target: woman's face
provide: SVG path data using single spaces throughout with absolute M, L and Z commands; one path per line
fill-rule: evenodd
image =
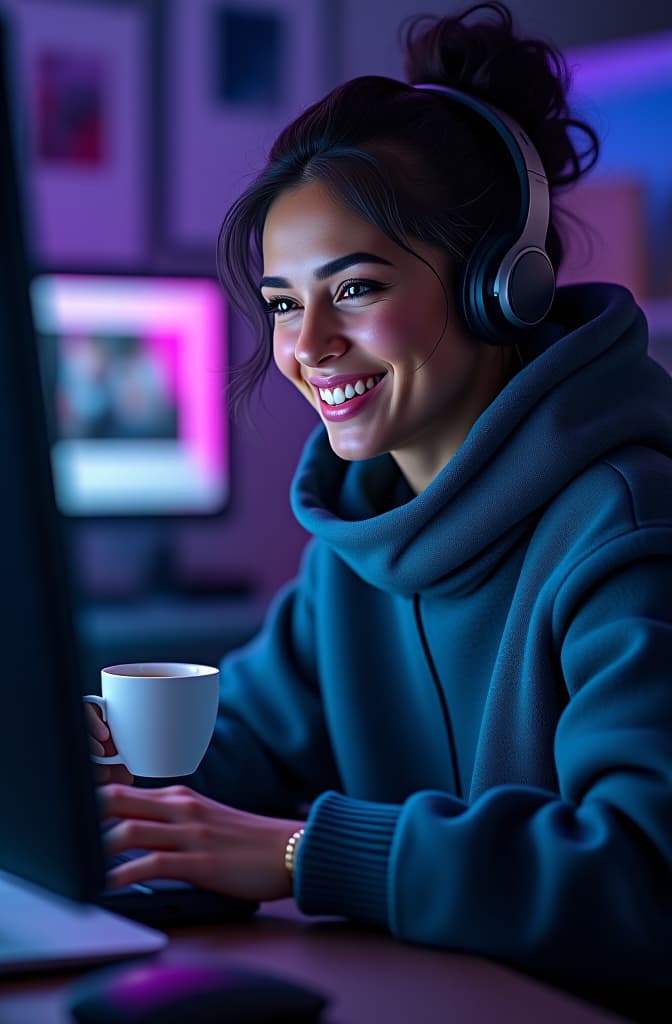
M 419 241 L 412 246 L 427 264 L 395 244 L 385 234 L 332 197 L 321 182 L 310 182 L 279 195 L 268 212 L 263 235 L 263 296 L 274 316 L 274 359 L 282 374 L 294 383 L 323 419 L 333 451 L 345 460 L 357 460 L 391 452 L 416 493 L 423 489 L 448 461 L 481 411 L 503 383 L 493 383 L 493 350 L 470 337 L 455 312 L 444 251 Z

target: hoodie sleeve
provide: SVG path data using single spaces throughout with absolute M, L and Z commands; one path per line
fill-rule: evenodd
M 213 738 L 201 766 L 188 783 L 217 801 L 258 813 L 281 816 L 298 816 L 304 805 L 326 788 L 341 786 L 324 720 L 315 664 L 311 563 L 313 545 L 308 544 L 298 578 L 281 590 L 272 604 L 260 633 L 247 645 L 223 659 L 220 669 L 221 678 L 219 712 Z
M 569 698 L 556 729 L 554 753 L 559 792 L 512 784 L 493 787 L 470 804 L 445 793 L 420 791 L 399 806 L 366 803 L 332 792 L 323 794 L 312 808 L 296 865 L 296 896 L 303 912 L 339 913 L 389 928 L 398 939 L 484 955 L 565 984 L 651 991 L 669 988 L 672 934 L 672 534 L 667 527 L 629 532 L 605 544 L 571 572 L 557 593 L 553 618 L 553 637 Z

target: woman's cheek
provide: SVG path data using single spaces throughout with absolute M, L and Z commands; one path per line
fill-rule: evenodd
M 276 365 L 281 374 L 294 383 L 298 385 L 301 381 L 300 367 L 295 356 L 295 342 L 292 336 L 287 332 L 276 328 L 273 339 L 273 356 Z
M 357 342 L 372 354 L 384 361 L 416 364 L 421 363 L 434 351 L 446 332 L 446 300 L 443 292 L 433 288 L 419 295 L 400 297 L 399 301 L 390 299 L 376 303 L 369 308 L 367 317 L 357 334 Z
M 422 345 L 422 323 L 419 319 L 417 309 L 410 315 L 405 311 L 392 307 L 392 303 L 381 303 L 379 307 L 371 309 L 365 323 L 361 325 L 361 329 L 357 331 L 356 340 L 362 349 L 385 362 L 405 361 L 417 347 Z

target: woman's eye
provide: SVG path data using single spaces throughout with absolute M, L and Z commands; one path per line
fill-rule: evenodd
M 285 297 L 279 297 L 264 302 L 265 311 L 277 317 L 294 311 L 297 307 L 295 301 Z
M 337 295 L 337 299 L 357 299 L 375 291 L 381 290 L 383 286 L 378 282 L 363 280 L 354 280 L 343 283 Z

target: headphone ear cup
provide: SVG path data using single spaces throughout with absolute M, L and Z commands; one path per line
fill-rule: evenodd
M 521 332 L 540 322 L 550 310 L 555 292 L 555 276 L 552 264 L 546 252 L 534 247 L 508 248 L 510 239 L 505 236 L 498 239 L 486 238 L 476 246 L 463 271 L 460 289 L 463 315 L 469 330 L 491 345 L 510 345 L 520 340 Z M 496 296 L 495 288 L 497 281 L 500 288 Z
M 547 253 L 533 246 L 515 249 L 507 254 L 496 279 L 495 286 L 498 291 L 497 301 L 506 320 L 515 327 L 526 328 L 541 322 L 550 310 L 555 292 L 555 272 Z
M 502 312 L 499 301 L 494 295 L 494 283 L 502 254 L 506 249 L 506 239 L 494 240 L 489 236 L 476 245 L 465 265 L 462 275 L 460 291 L 463 316 L 469 330 L 488 343 L 496 345 L 513 344 L 516 340 L 516 334 Z

